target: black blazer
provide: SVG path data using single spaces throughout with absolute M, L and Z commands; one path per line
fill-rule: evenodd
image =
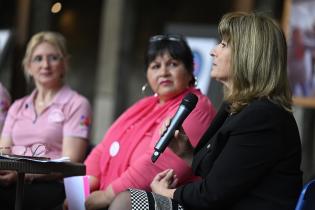
M 300 139 L 298 129 L 293 115 L 282 108 L 266 99 L 253 101 L 240 112 L 236 114 L 230 115 L 227 111 L 227 104 L 222 105 L 211 125 L 206 132 L 195 149 L 193 162 L 192 166 L 195 174 L 201 176 L 201 180 L 178 187 L 174 194 L 174 199 L 184 206 L 185 210 L 188 209 L 200 210 L 205 209 L 214 210 L 218 209 L 223 210 L 293 210 L 300 192 L 302 185 L 302 172 L 300 171 L 301 153 Z

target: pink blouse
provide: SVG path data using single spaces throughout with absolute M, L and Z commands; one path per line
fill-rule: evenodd
M 183 128 L 194 146 L 195 146 L 213 119 L 215 114 L 215 110 L 207 96 L 202 95 L 200 91 L 194 88 L 189 88 L 180 95 L 168 101 L 162 105 L 158 103 L 158 99 L 153 96 L 144 98 L 132 106 L 117 119 L 105 135 L 103 139 L 92 151 L 85 162 L 87 169 L 87 175 L 98 177 L 101 191 L 111 184 L 115 193 L 120 192 L 130 187 L 149 190 L 149 186 L 153 178 L 157 173 L 169 168 L 173 168 L 178 177 L 180 182 L 185 182 L 192 179 L 192 170 L 187 164 L 168 148 L 160 156 L 156 162 L 152 163 L 151 158 L 155 144 L 160 139 L 159 130 L 166 117 L 172 117 L 177 110 L 184 96 L 189 92 L 191 92 L 198 96 L 198 102 L 195 108 L 186 119 L 183 124 Z

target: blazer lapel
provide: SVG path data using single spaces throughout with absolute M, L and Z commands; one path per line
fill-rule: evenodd
M 224 103 L 220 108 L 215 118 L 208 129 L 205 133 L 196 147 L 194 151 L 194 156 L 192 166 L 192 168 L 196 175 L 198 175 L 202 176 L 202 174 L 206 174 L 207 172 L 206 171 L 210 170 L 214 161 L 220 150 L 213 150 L 214 145 L 216 145 L 220 142 L 215 142 L 216 138 L 213 138 L 226 120 L 229 115 L 229 112 L 227 111 L 228 105 L 227 103 Z M 206 160 L 207 164 L 207 168 L 201 167 L 200 169 L 200 165 L 201 161 L 205 161 Z M 204 160 L 205 156 L 207 156 L 206 159 L 205 159 Z
M 205 145 L 218 130 L 222 125 L 225 121 L 229 114 L 228 110 L 227 112 L 228 106 L 229 106 L 227 102 L 224 102 L 221 106 L 215 117 L 207 130 L 197 145 L 194 150 L 194 154 L 196 154 L 201 148 L 205 146 Z

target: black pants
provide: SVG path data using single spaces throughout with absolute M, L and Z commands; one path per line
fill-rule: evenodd
M 60 182 L 56 181 L 51 181 L 47 182 L 34 182 L 31 184 L 24 184 L 24 190 L 23 209 L 28 210 L 48 210 L 53 209 L 62 204 L 65 198 L 64 184 Z M 15 201 L 16 185 L 13 185 L 8 187 L 0 187 L 0 209 L 9 210 L 14 210 Z

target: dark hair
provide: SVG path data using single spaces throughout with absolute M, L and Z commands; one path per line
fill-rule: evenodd
M 146 71 L 149 65 L 156 57 L 164 54 L 165 53 L 169 53 L 170 56 L 174 59 L 181 61 L 184 65 L 187 71 L 193 75 L 194 65 L 193 58 L 193 54 L 184 37 L 180 35 L 155 35 L 157 36 L 152 36 L 149 40 L 149 44 L 147 50 L 145 58 L 145 69 Z M 194 75 L 193 77 L 193 81 L 190 82 L 192 86 L 195 82 Z

